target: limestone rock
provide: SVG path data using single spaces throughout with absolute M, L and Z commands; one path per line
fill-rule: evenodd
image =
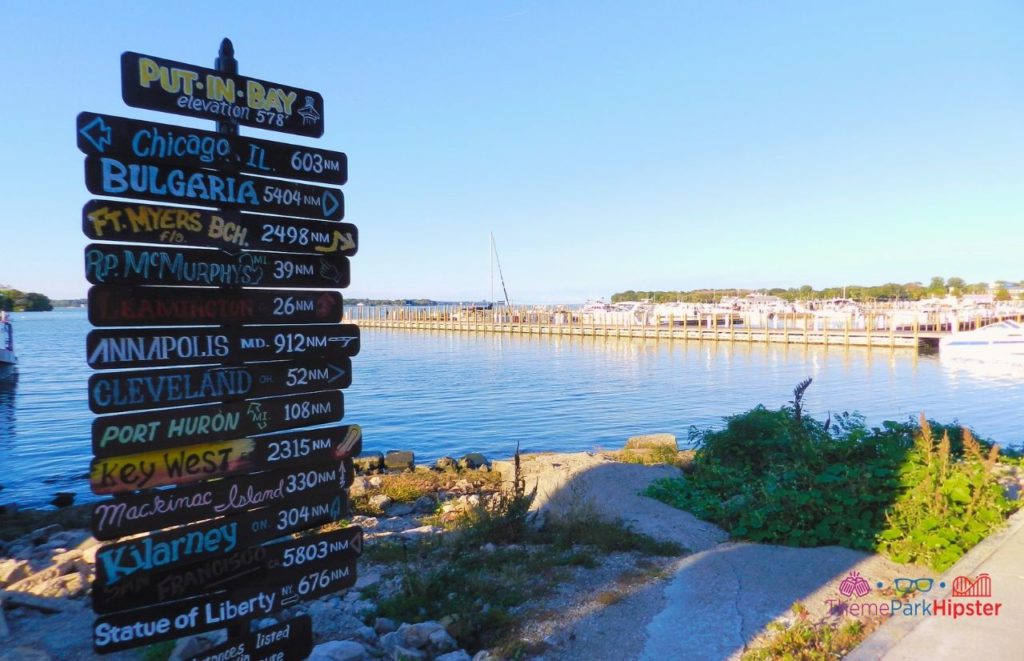
M 313 621 L 313 627 L 316 641 L 321 641 L 353 638 L 364 625 L 362 621 L 346 613 L 339 606 L 319 601 L 309 603 L 308 611 Z
M 401 536 L 411 537 L 415 537 L 435 534 L 439 533 L 443 530 L 438 527 L 430 525 L 421 526 L 401 531 Z
M 357 474 L 367 474 L 379 472 L 383 468 L 384 460 L 383 454 L 379 452 L 364 452 L 352 461 Z
M 379 617 L 374 620 L 374 629 L 378 635 L 384 635 L 396 631 L 398 625 L 391 618 Z
M 434 661 L 472 661 L 472 657 L 463 649 L 460 649 L 440 655 L 435 657 Z
M 36 545 L 40 545 L 46 543 L 51 536 L 62 530 L 62 526 L 58 524 L 51 524 L 35 530 L 29 535 L 31 542 Z
M 413 624 L 404 624 L 400 626 L 397 633 L 401 640 L 401 647 L 421 648 L 425 647 L 429 642 L 431 635 L 439 631 L 445 631 L 444 626 L 434 620 Z
M 9 559 L 0 562 L 0 587 L 4 587 L 20 581 L 26 578 L 30 575 L 31 571 L 28 561 L 13 559 Z
M 358 575 L 354 588 L 357 590 L 364 590 L 364 589 L 378 584 L 381 580 L 381 575 L 380 571 L 370 571 Z
M 388 654 L 388 658 L 394 661 L 426 661 L 429 657 L 426 651 L 411 648 L 395 647 Z
M 308 661 L 360 661 L 368 658 L 365 648 L 360 643 L 350 640 L 333 640 L 315 646 L 311 654 L 308 658 Z
M 227 641 L 227 633 L 225 629 L 199 634 L 178 639 L 167 661 L 180 661 L 183 659 L 188 659 L 222 643 Z
M 434 511 L 436 504 L 436 500 L 426 495 L 418 498 L 413 504 L 413 508 L 416 513 L 426 514 Z
M 407 516 L 413 513 L 414 509 L 414 505 L 411 503 L 390 503 L 384 506 L 385 514 L 390 517 L 403 516 Z
M 433 466 L 434 470 L 441 471 L 453 471 L 458 469 L 458 461 L 451 457 L 445 456 L 436 460 Z
M 482 453 L 468 453 L 461 458 L 458 463 L 460 468 L 467 469 L 473 469 L 490 468 L 490 462 Z
M 355 497 L 365 495 L 370 488 L 370 478 L 363 476 L 355 478 L 350 488 L 350 496 Z
M 626 442 L 625 449 L 650 449 L 666 447 L 674 451 L 678 451 L 678 447 L 675 435 L 670 433 L 657 433 L 630 437 Z
M 413 471 L 415 467 L 415 456 L 413 452 L 409 451 L 401 451 L 391 450 L 386 453 L 384 460 L 384 467 L 389 472 L 398 472 Z
M 377 494 L 369 498 L 369 506 L 383 510 L 385 510 L 393 502 L 391 498 L 383 494 Z
M 431 633 L 428 637 L 429 645 L 435 652 L 442 653 L 450 652 L 454 650 L 458 647 L 457 641 L 443 628 L 442 628 Z

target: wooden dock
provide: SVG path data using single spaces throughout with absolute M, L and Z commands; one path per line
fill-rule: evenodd
M 750 326 L 739 321 L 736 315 L 710 315 L 688 319 L 662 319 L 657 322 L 612 324 L 583 319 L 569 311 L 546 311 L 503 309 L 499 311 L 462 309 L 450 306 L 430 307 L 356 307 L 346 308 L 345 321 L 368 328 L 522 335 L 634 338 L 689 342 L 740 342 L 760 344 L 818 345 L 842 347 L 917 348 L 938 345 L 939 339 L 952 333 L 948 325 L 914 323 L 909 328 L 886 323 L 883 319 L 869 318 L 862 324 L 855 324 L 848 320 L 840 327 L 816 324 L 808 316 L 776 319 L 773 327 Z M 958 324 L 959 330 L 968 330 L 972 325 Z

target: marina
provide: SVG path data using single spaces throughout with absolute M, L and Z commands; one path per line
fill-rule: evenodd
M 861 305 L 848 300 L 788 303 L 774 297 L 743 298 L 727 299 L 718 304 L 704 304 L 631 302 L 611 304 L 592 302 L 580 307 L 554 306 L 504 306 L 498 307 L 455 305 L 417 306 L 348 306 L 345 311 L 345 321 L 367 328 L 423 330 L 530 335 L 633 338 L 689 342 L 740 342 L 771 345 L 783 344 L 921 349 L 938 349 L 941 340 L 1003 321 L 1021 322 L 1024 317 L 1024 304 L 935 299 L 927 301 Z

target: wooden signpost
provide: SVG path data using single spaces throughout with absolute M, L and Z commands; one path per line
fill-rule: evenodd
M 92 240 L 209 247 L 234 252 L 244 249 L 255 250 L 271 250 L 302 254 L 351 256 L 357 251 L 358 231 L 353 224 L 306 220 L 233 212 L 216 212 L 208 210 L 103 200 L 91 200 L 83 207 L 83 232 Z
M 100 195 L 215 207 L 223 205 L 259 212 L 327 220 L 341 220 L 344 215 L 344 199 L 341 190 L 281 180 L 272 180 L 241 174 L 223 174 L 216 171 L 174 166 L 140 160 L 118 159 L 111 157 L 87 157 L 85 163 L 85 183 L 90 192 Z
M 82 231 L 93 241 L 84 251 L 90 323 L 99 327 L 87 337 L 87 361 L 99 371 L 89 379 L 89 406 L 99 417 L 93 421 L 90 485 L 94 493 L 113 496 L 94 505 L 93 535 L 108 542 L 98 549 L 93 594 L 95 651 L 102 654 L 227 627 L 230 639 L 209 658 L 303 659 L 312 650 L 312 624 L 305 616 L 252 632 L 249 622 L 354 584 L 363 535 L 358 527 L 312 532 L 345 516 L 354 458 L 363 448 L 359 425 L 307 428 L 343 419 L 342 389 L 352 383 L 351 359 L 361 348 L 358 327 L 341 323 L 343 300 L 337 291 L 350 283 L 349 257 L 357 252 L 358 228 L 343 221 L 348 164 L 345 153 L 238 135 L 239 125 L 312 137 L 323 135 L 324 101 L 319 93 L 238 74 L 232 46 L 225 38 L 214 70 L 127 51 L 121 58 L 122 96 L 127 105 L 218 121 L 216 132 L 85 111 L 76 118 L 76 140 L 85 157 L 85 184 L 92 194 L 125 200 L 93 199 L 82 208 Z
M 349 259 L 342 257 L 323 257 L 262 252 L 242 252 L 235 255 L 217 250 L 165 247 L 135 246 L 116 246 L 101 244 L 90 244 L 85 251 L 86 278 L 90 283 L 101 284 L 113 282 L 130 285 L 152 285 L 276 287 L 343 287 L 349 285 Z
M 161 602 L 198 596 L 209 591 L 207 585 L 214 584 L 221 590 L 229 590 L 266 578 L 272 574 L 275 581 L 295 577 L 316 567 L 330 567 L 331 563 L 358 555 L 362 548 L 362 530 L 357 527 L 347 527 L 317 534 L 301 536 L 274 544 L 242 548 L 231 553 L 184 566 L 139 573 L 109 585 L 101 581 L 94 582 L 92 597 L 93 609 L 100 614 L 153 605 Z
M 89 406 L 94 413 L 108 413 L 178 406 L 218 401 L 231 401 L 269 396 L 284 392 L 301 393 L 348 387 L 351 383 L 351 362 L 347 357 L 333 362 L 320 361 L 312 362 L 285 361 L 265 363 L 254 363 L 236 366 L 209 366 L 110 372 L 94 374 L 89 378 Z
M 129 106 L 154 110 L 312 137 L 323 136 L 323 98 L 319 93 L 212 69 L 126 51 L 121 57 L 122 97 Z M 222 45 L 221 59 L 234 61 L 233 48 L 229 54 Z
M 94 419 L 92 426 L 92 441 L 94 454 L 98 456 L 114 456 L 121 454 L 173 448 L 191 444 L 233 439 L 248 435 L 275 432 L 295 427 L 335 422 L 343 417 L 343 400 L 341 391 L 332 390 L 302 395 L 295 395 L 210 405 L 204 405 L 135 413 L 105 416 Z M 335 431 L 327 429 L 300 432 L 302 437 L 333 438 Z
M 78 147 L 85 154 L 171 163 L 194 168 L 226 168 L 253 174 L 340 185 L 347 182 L 347 157 L 344 153 L 189 128 L 93 113 L 83 112 L 77 117 Z
M 299 439 L 291 438 L 292 434 L 278 434 L 262 438 L 258 441 L 247 439 L 229 442 L 240 451 L 236 464 L 240 469 L 237 477 L 180 485 L 174 489 L 159 490 L 150 488 L 132 493 L 120 493 L 117 497 L 99 502 L 93 507 L 92 532 L 97 539 L 106 540 L 188 523 L 193 520 L 209 518 L 282 503 L 294 494 L 303 493 L 331 492 L 350 486 L 353 478 L 352 459 L 361 449 L 361 442 L 330 444 L 320 447 L 307 438 Z M 321 480 L 325 472 L 316 470 L 315 466 L 338 466 L 340 471 L 337 481 Z M 162 455 L 157 455 L 157 461 L 163 461 Z M 124 457 L 117 457 L 113 461 L 122 461 Z
M 147 287 L 131 287 L 100 285 L 90 288 L 88 295 L 88 312 L 90 322 L 95 326 L 117 327 L 159 325 L 285 324 L 292 323 L 337 323 L 342 318 L 342 296 L 334 291 L 226 289 Z
M 142 328 L 95 330 L 89 333 L 86 342 L 89 366 L 99 369 L 109 369 L 133 367 L 151 367 L 221 363 L 229 358 L 237 362 L 280 360 L 289 359 L 334 361 L 358 354 L 360 342 L 359 326 L 352 324 L 333 324 L 329 325 L 263 326 L 245 326 L 228 329 L 212 328 L 195 328 L 186 330 L 148 329 Z

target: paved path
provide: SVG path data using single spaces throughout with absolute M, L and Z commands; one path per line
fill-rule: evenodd
M 879 659 L 896 661 L 926 659 L 933 661 L 944 659 L 978 659 L 995 660 L 1024 658 L 1024 512 L 1020 511 L 1011 518 L 1006 529 L 988 538 L 974 548 L 943 576 L 946 589 L 935 587 L 928 593 L 929 599 L 950 599 L 947 603 L 968 604 L 975 602 L 1002 604 L 998 615 L 975 617 L 893 617 L 851 654 L 845 658 L 851 661 L 865 661 Z M 985 572 L 991 579 L 991 598 L 951 598 L 951 583 L 958 575 L 974 579 Z
M 770 622 L 786 615 L 794 601 L 803 602 L 815 618 L 827 612 L 826 599 L 838 596 L 838 584 L 853 570 L 873 580 L 889 581 L 906 570 L 882 557 L 839 547 L 801 548 L 729 542 L 726 532 L 687 513 L 638 494 L 651 480 L 680 474 L 674 468 L 613 463 L 594 455 L 581 454 L 532 457 L 523 463 L 528 488 L 538 485 L 538 503 L 554 511 L 593 506 L 606 516 L 620 518 L 637 531 L 681 544 L 694 552 L 674 564 L 667 580 L 655 582 L 617 603 L 593 609 L 573 624 L 556 648 L 544 654 L 545 660 L 713 660 L 737 657 Z

